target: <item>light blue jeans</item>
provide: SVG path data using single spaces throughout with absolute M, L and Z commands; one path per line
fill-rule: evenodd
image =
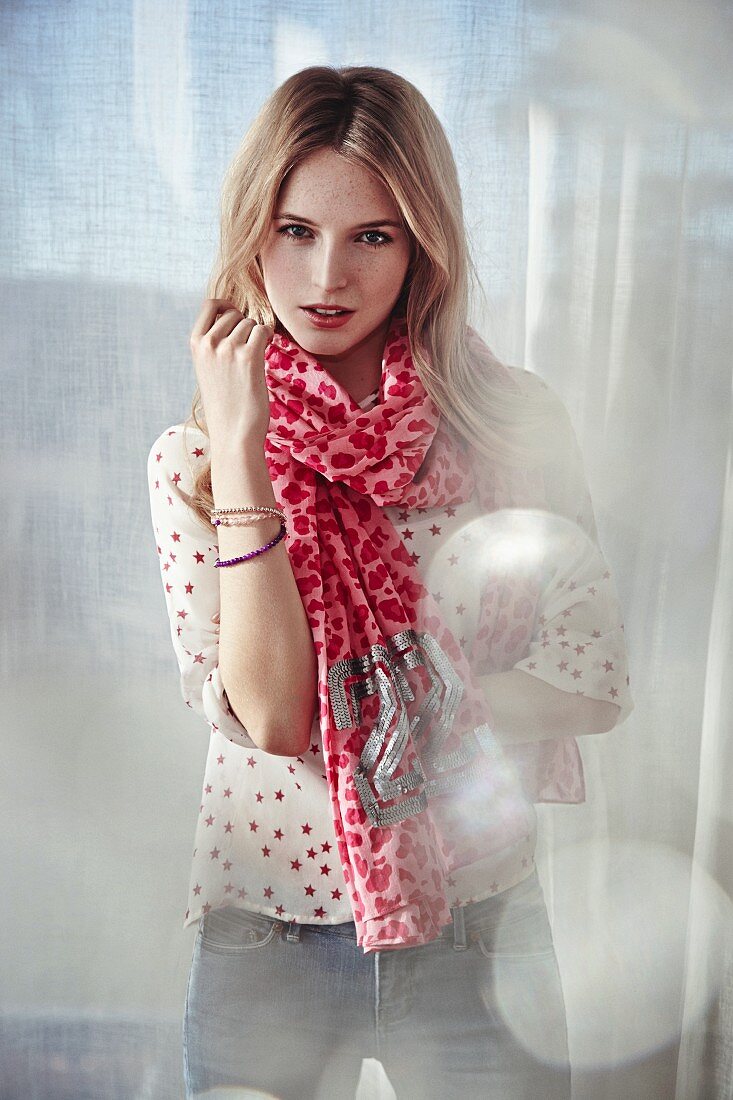
M 363 1057 L 380 1060 L 399 1100 L 570 1100 L 570 1082 L 565 1005 L 543 892 L 535 869 L 527 879 L 494 897 L 453 910 L 453 921 L 438 940 L 421 946 L 366 954 L 357 946 L 354 922 L 335 925 L 297 925 L 233 907 L 212 910 L 200 919 L 189 977 L 183 1024 L 184 1074 L 188 1100 L 218 1086 L 249 1089 L 244 1095 L 291 1100 L 354 1100 Z

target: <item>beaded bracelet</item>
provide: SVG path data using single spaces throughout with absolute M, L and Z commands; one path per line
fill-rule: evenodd
M 216 567 L 230 566 L 250 559 L 272 548 L 286 536 L 286 525 L 282 520 L 280 526 L 280 530 L 277 536 L 267 544 L 251 552 L 228 560 L 222 561 L 217 557 L 214 563 Z

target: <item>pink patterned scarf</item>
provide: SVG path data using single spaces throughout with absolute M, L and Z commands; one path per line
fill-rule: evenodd
M 458 438 L 427 394 L 414 367 L 405 322 L 394 318 L 385 346 L 379 400 L 374 408 L 363 411 L 312 355 L 277 331 L 267 349 L 265 365 L 272 409 L 265 453 L 277 500 L 288 518 L 288 554 L 313 634 L 318 664 L 319 720 L 336 837 L 360 945 L 365 952 L 423 944 L 435 939 L 450 920 L 450 872 L 509 846 L 528 833 L 530 807 L 527 799 L 576 801 L 582 781 L 577 746 L 571 738 L 502 749 L 491 734 L 492 714 L 476 676 L 514 663 L 523 656 L 532 631 L 538 591 L 535 580 L 507 575 L 495 578 L 482 594 L 478 632 L 471 652 L 463 653 L 383 507 L 430 508 L 476 499 L 487 513 L 505 505 L 542 506 L 542 481 L 523 476 L 514 484 Z M 515 384 L 472 329 L 473 347 Z M 575 794 L 560 790 L 552 777 L 565 767 Z

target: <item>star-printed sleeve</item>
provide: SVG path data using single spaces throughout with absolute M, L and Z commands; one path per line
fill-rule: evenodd
M 628 662 L 621 609 L 613 578 L 599 545 L 595 517 L 581 452 L 568 412 L 555 394 L 559 405 L 558 449 L 543 469 L 548 511 L 558 518 L 547 525 L 549 546 L 533 636 L 526 656 L 514 666 L 563 690 L 614 703 L 620 708 L 616 725 L 624 721 L 635 707 L 629 688 Z
M 215 532 L 206 527 L 187 503 L 194 484 L 186 452 L 188 446 L 193 460 L 203 454 L 207 438 L 198 428 L 188 426 L 184 442 L 183 425 L 179 424 L 162 433 L 152 446 L 147 461 L 151 513 L 173 645 L 180 673 L 180 689 L 185 703 L 236 745 L 246 748 L 257 747 L 230 707 L 221 679 L 218 661 L 219 640 L 212 617 L 219 609 L 219 581 L 215 564 L 218 548 Z

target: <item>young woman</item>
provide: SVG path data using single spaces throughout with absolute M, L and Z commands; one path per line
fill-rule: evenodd
M 353 1097 L 364 1056 L 380 1059 L 399 1098 L 568 1097 L 570 1088 L 565 1008 L 551 930 L 534 861 L 537 801 L 583 801 L 583 773 L 575 735 L 611 730 L 631 709 L 620 608 L 597 536 L 577 443 L 563 403 L 536 375 L 500 364 L 467 321 L 471 277 L 456 169 L 443 129 L 425 99 L 411 83 L 385 69 L 312 67 L 287 79 L 262 107 L 230 169 L 223 193 L 220 258 L 190 340 L 198 387 L 190 420 L 162 432 L 148 459 L 152 514 L 183 697 L 211 728 L 185 925 L 198 922 L 184 1017 L 184 1066 L 188 1096 L 223 1085 L 282 1100 Z

